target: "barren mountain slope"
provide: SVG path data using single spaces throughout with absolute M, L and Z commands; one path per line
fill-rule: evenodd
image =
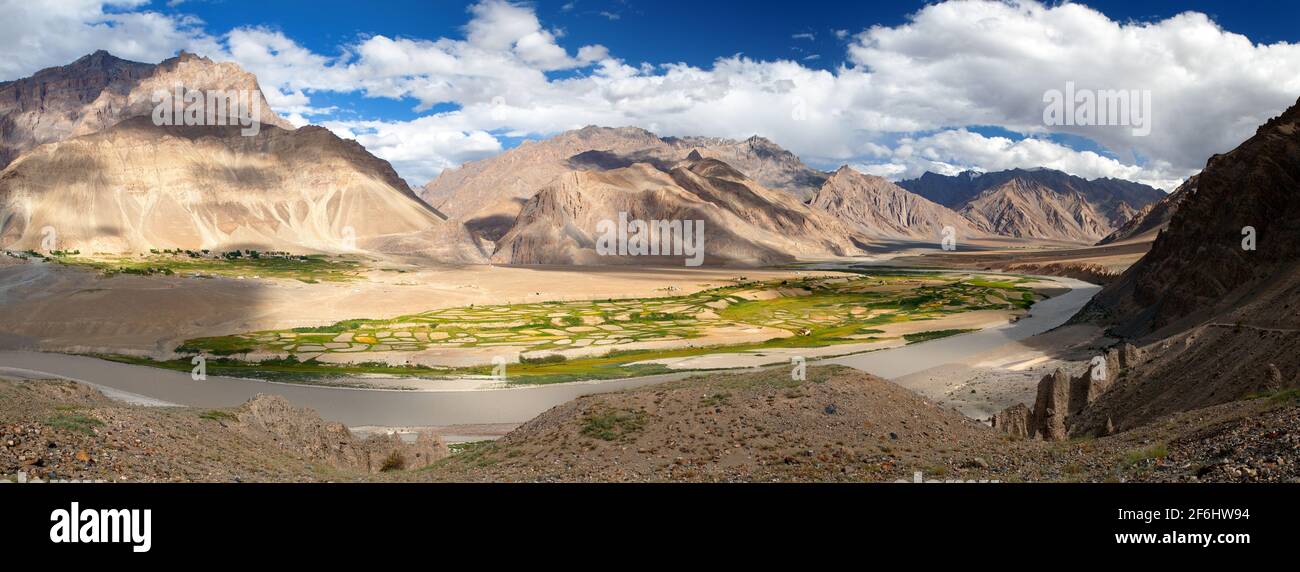
M 260 122 L 284 128 L 292 127 L 275 114 L 262 96 L 255 76 L 232 63 L 215 63 L 206 58 L 184 53 L 155 65 L 126 61 L 101 50 L 77 60 L 69 65 L 42 70 L 30 77 L 0 84 L 0 169 L 23 152 L 36 146 L 102 130 L 128 118 L 151 115 L 155 106 L 153 95 L 155 91 L 173 93 L 177 83 L 189 90 L 238 90 L 255 92 L 260 103 Z
M 871 237 L 918 239 L 940 241 L 944 227 L 952 227 L 960 238 L 987 234 L 986 230 L 948 209 L 910 192 L 880 177 L 860 173 L 845 165 L 834 173 L 820 189 L 809 204 L 814 208 L 824 211 Z
M 645 163 L 603 171 L 576 171 L 561 176 L 528 201 L 512 227 L 498 243 L 493 261 L 520 264 L 681 264 L 684 257 L 602 256 L 595 250 L 601 220 L 617 221 L 620 213 L 627 213 L 628 220 L 704 220 L 704 264 L 750 265 L 788 262 L 798 257 L 811 258 L 854 255 L 861 253 L 854 241 L 866 240 L 829 216 L 808 207 L 786 192 L 766 189 L 724 163 L 692 154 L 688 159 L 664 170 Z
M 667 169 L 693 151 L 722 160 L 769 188 L 786 190 L 801 198 L 809 197 L 824 175 L 804 165 L 798 158 L 765 139 L 754 137 L 744 141 L 709 138 L 660 138 L 649 132 L 635 127 L 607 128 L 589 126 L 579 130 L 569 131 L 543 141 L 528 142 L 494 157 L 467 163 L 458 168 L 446 170 L 420 190 L 421 198 L 451 216 L 461 219 L 472 229 L 493 240 L 505 234 L 527 200 L 560 175 L 574 171 L 596 171 L 628 167 L 635 163 L 648 163 Z
M 963 206 L 959 213 L 976 224 L 990 229 L 996 234 L 1015 237 L 1068 240 L 1092 243 L 1109 233 L 1112 228 L 1106 218 L 1081 193 L 1062 193 L 1034 181 L 1017 178 L 983 192 Z
M 1117 230 L 1097 244 L 1102 245 L 1131 241 L 1154 241 L 1159 232 L 1167 228 L 1174 214 L 1185 197 L 1195 192 L 1198 176 L 1193 176 L 1183 183 L 1174 192 L 1157 202 L 1145 207 Z
M 741 142 L 722 138 L 689 137 L 663 139 L 672 148 L 667 157 L 676 160 L 683 158 L 693 150 L 698 150 L 705 158 L 714 158 L 730 165 L 767 188 L 787 191 L 806 203 L 828 178 L 828 174 L 805 165 L 799 157 L 763 137 L 753 136 Z
M 0 174 L 0 243 L 11 249 L 37 249 L 52 230 L 59 249 L 94 252 L 132 252 L 172 248 L 223 250 L 241 248 L 268 250 L 342 252 L 357 250 L 430 256 L 449 261 L 481 262 L 483 254 L 463 226 L 444 220 L 417 198 L 387 162 L 377 159 L 353 141 L 344 141 L 321 127 L 305 127 L 294 132 L 265 125 L 257 136 L 241 136 L 239 127 L 156 127 L 149 118 L 139 117 L 122 122 L 107 130 L 43 146 L 23 155 Z
M 1300 362 L 1295 351 L 1300 345 L 1300 224 L 1300 111 L 1300 107 L 1293 107 L 1258 129 L 1257 134 L 1232 152 L 1212 157 L 1147 255 L 1104 290 L 1075 318 L 1109 325 L 1113 334 L 1138 340 L 1152 357 L 1075 420 L 1081 430 L 1098 427 L 1110 418 L 1117 427 L 1133 426 L 1160 414 L 1235 400 L 1253 393 L 1269 393 L 1300 385 Z M 1257 250 L 1243 249 L 1243 231 L 1248 226 L 1257 232 Z

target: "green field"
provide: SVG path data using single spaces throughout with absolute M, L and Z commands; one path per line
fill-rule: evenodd
M 492 365 L 454 368 L 387 365 L 368 355 L 377 352 L 406 354 L 435 349 L 499 347 L 511 363 L 518 354 L 523 361 L 507 366 L 511 383 L 546 383 L 584 379 L 606 379 L 669 372 L 666 366 L 633 362 L 709 354 L 781 348 L 820 347 L 895 339 L 879 328 L 896 323 L 926 320 L 977 310 L 1024 310 L 1038 298 L 1019 281 L 996 281 L 949 273 L 867 273 L 853 277 L 815 277 L 769 282 L 744 282 L 684 296 L 461 307 L 383 319 L 351 319 L 328 325 L 188 340 L 177 349 L 178 353 L 210 355 L 209 370 L 211 374 L 284 379 L 377 374 L 437 378 L 492 375 Z M 760 341 L 729 343 L 704 340 L 712 331 L 733 328 L 767 328 L 773 335 Z M 904 336 L 909 343 L 965 332 L 939 329 Z M 347 354 L 350 365 L 338 365 L 317 359 L 326 354 Z M 646 342 L 674 342 L 677 347 L 649 349 L 637 345 Z M 273 361 L 242 361 L 253 353 L 281 356 Z M 596 355 L 579 355 L 570 350 L 586 347 Z M 188 370 L 188 359 L 168 366 Z
M 364 268 L 360 262 L 352 259 L 322 255 L 298 255 L 281 252 L 261 252 L 254 250 L 220 252 L 177 250 L 163 250 L 134 256 L 96 257 L 82 256 L 79 252 L 23 253 L 27 258 L 39 258 L 50 262 L 97 271 L 106 276 L 121 274 L 151 276 L 177 276 L 197 278 L 211 278 L 216 277 L 296 280 L 308 283 L 353 281 L 359 278 Z

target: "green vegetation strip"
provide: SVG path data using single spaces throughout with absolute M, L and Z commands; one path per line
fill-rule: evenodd
M 93 270 L 107 276 L 121 274 L 150 276 L 154 275 L 202 278 L 224 277 L 229 278 L 260 278 L 297 280 L 307 283 L 330 282 L 345 282 L 358 279 L 363 268 L 360 262 L 351 259 L 321 255 L 297 255 L 284 252 L 263 252 L 252 250 L 221 252 L 178 250 L 162 250 L 134 257 L 94 258 L 82 257 L 79 252 L 53 252 L 46 256 L 30 252 L 28 258 L 38 257 L 51 262 Z
M 782 348 L 812 348 L 890 340 L 881 328 L 890 324 L 927 320 L 978 310 L 1025 310 L 1038 298 L 1017 280 L 988 280 L 959 274 L 900 272 L 844 277 L 827 276 L 764 282 L 745 281 L 684 296 L 461 307 L 383 319 L 351 319 L 328 325 L 193 339 L 181 344 L 178 353 L 207 355 L 208 374 L 290 381 L 381 375 L 438 379 L 493 375 L 493 366 L 441 367 L 390 365 L 366 355 L 401 355 L 438 349 L 502 347 L 502 355 L 521 355 L 521 361 L 508 366 L 509 382 L 533 384 L 643 376 L 676 371 L 659 364 L 636 363 L 717 353 L 758 351 Z M 734 344 L 701 343 L 710 332 L 723 327 L 775 332 L 770 339 Z M 972 330 L 937 330 L 903 335 L 909 344 L 964 333 Z M 110 359 L 140 362 L 185 371 L 192 367 L 188 359 L 159 363 L 118 356 Z M 635 345 L 647 342 L 676 342 L 679 347 L 651 350 Z M 584 355 L 561 354 L 576 348 L 589 348 Z M 318 359 L 326 354 L 337 357 L 328 361 Z

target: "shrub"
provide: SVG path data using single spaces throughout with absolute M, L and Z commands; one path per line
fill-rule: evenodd
M 385 459 L 381 467 L 381 472 L 386 472 L 398 470 L 403 470 L 407 467 L 407 462 L 403 454 L 399 451 L 392 451 Z

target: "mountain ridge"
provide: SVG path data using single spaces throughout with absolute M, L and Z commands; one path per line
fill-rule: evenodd
M 156 91 L 171 93 L 176 85 L 183 85 L 188 90 L 239 90 L 257 94 L 261 123 L 289 129 L 293 126 L 275 114 L 263 96 L 255 76 L 230 62 L 219 63 L 184 51 L 157 64 L 134 62 L 115 57 L 103 49 L 65 65 L 43 69 L 28 77 L 0 84 L 0 169 L 7 165 L 24 152 L 37 146 L 99 131 L 129 118 L 151 115 L 155 106 L 153 96 Z
M 1092 244 L 1103 239 L 1133 218 L 1140 210 L 1162 199 L 1166 193 L 1145 185 L 1113 178 L 1086 179 L 1053 169 L 1017 169 L 988 173 L 967 171 L 951 176 L 927 172 L 918 178 L 898 182 L 899 186 L 958 212 L 976 224 L 1002 236 L 1064 240 Z
M 644 162 L 666 170 L 693 151 L 723 160 L 766 187 L 783 190 L 803 200 L 811 196 L 824 179 L 824 174 L 803 164 L 799 158 L 764 138 L 755 136 L 742 141 L 718 138 L 692 137 L 662 137 L 639 127 L 588 127 L 567 131 L 542 141 L 529 141 L 495 156 L 466 163 L 457 168 L 445 170 L 421 189 L 419 194 L 425 201 L 451 216 L 461 218 L 471 228 L 489 240 L 494 240 L 504 235 L 527 200 L 557 177 L 572 170 L 613 169 Z
M 987 234 L 987 229 L 963 217 L 958 213 L 898 186 L 881 177 L 861 173 L 845 165 L 828 178 L 809 204 L 855 226 L 868 236 L 877 238 L 942 240 L 944 227 L 953 227 L 959 239 Z
M 640 163 L 603 170 L 576 170 L 560 175 L 525 202 L 518 217 L 496 245 L 492 260 L 497 263 L 594 265 L 598 264 L 679 265 L 684 256 L 627 256 L 603 255 L 597 250 L 599 229 L 603 221 L 614 221 L 621 215 L 634 220 L 704 221 L 703 263 L 711 265 L 751 266 L 790 262 L 800 258 L 836 257 L 861 254 L 854 232 L 829 216 L 812 209 L 784 191 L 768 190 L 731 166 L 693 151 L 688 158 L 669 166 Z

